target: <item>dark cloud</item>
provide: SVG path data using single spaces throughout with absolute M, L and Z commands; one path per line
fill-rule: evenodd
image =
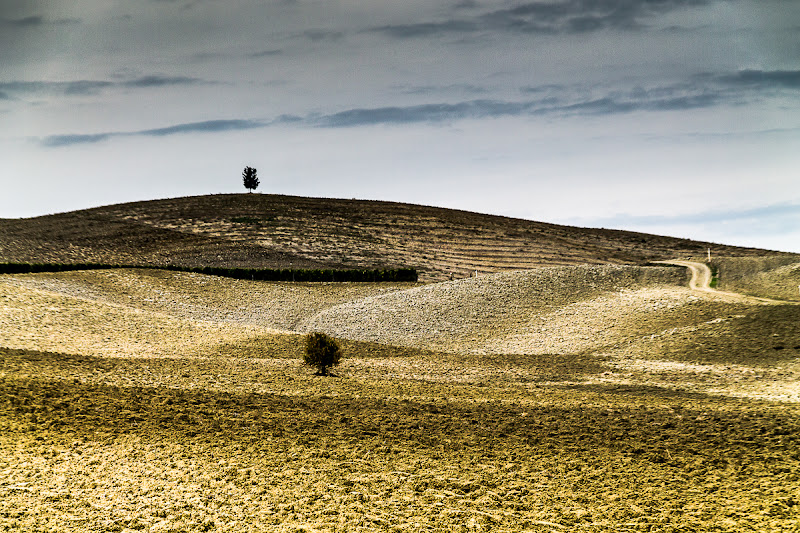
M 67 82 L 55 84 L 51 86 L 66 95 L 79 95 L 94 94 L 99 90 L 104 89 L 113 85 L 113 83 L 105 81 L 79 80 L 80 81 Z
M 773 71 L 751 70 L 742 70 L 735 74 L 719 76 L 717 80 L 732 85 L 737 85 L 751 87 L 777 88 L 800 89 L 800 70 L 777 70 Z
M 206 133 L 253 129 L 266 126 L 263 122 L 239 119 L 231 120 L 215 120 L 182 124 L 168 127 L 146 130 L 130 133 L 130 135 L 157 136 L 163 136 L 186 133 L 201 132 Z
M 28 81 L 22 81 L 0 82 L 0 89 L 12 93 L 58 93 L 66 95 L 79 95 L 92 94 L 100 90 L 114 85 L 114 82 L 95 80 L 78 80 L 66 82 Z
M 636 110 L 642 104 L 631 101 L 624 101 L 610 97 L 605 97 L 567 105 L 559 105 L 540 109 L 538 113 L 551 113 L 557 111 L 566 114 L 599 115 L 604 115 L 624 113 L 628 113 Z
M 697 6 L 706 5 L 716 0 L 552 0 L 528 2 L 513 7 L 488 11 L 470 18 L 457 18 L 446 20 L 417 22 L 406 24 L 380 26 L 370 29 L 375 32 L 380 32 L 395 38 L 404 39 L 460 33 L 493 32 L 536 34 L 575 34 L 595 32 L 603 30 L 630 30 L 647 27 L 646 22 L 658 15 Z M 467 1 L 456 5 L 455 9 L 479 7 L 473 2 Z
M 172 4 L 176 5 L 180 4 L 180 10 L 188 10 L 194 8 L 196 4 L 202 3 L 198 0 L 191 0 L 187 1 L 181 0 L 151 0 L 157 4 Z
M 689 89 L 684 86 L 644 89 L 640 88 L 625 92 L 616 91 L 596 97 L 565 95 L 564 87 L 547 85 L 540 88 L 525 88 L 526 92 L 542 96 L 538 98 L 514 102 L 482 99 L 455 103 L 443 103 L 390 107 L 353 109 L 306 120 L 322 127 L 349 127 L 382 124 L 399 124 L 425 122 L 431 123 L 476 118 L 495 118 L 507 116 L 542 115 L 570 116 L 613 115 L 637 112 L 662 112 L 687 110 L 711 107 L 727 102 L 730 98 L 725 91 L 713 91 L 705 89 Z
M 278 117 L 269 123 L 269 125 L 289 124 L 293 124 L 302 123 L 305 119 L 300 116 L 289 114 L 283 114 Z
M 581 101 L 570 104 L 558 103 L 553 104 L 553 98 L 546 100 L 550 105 L 539 110 L 540 113 L 561 113 L 571 115 L 606 115 L 621 114 L 642 111 L 679 111 L 711 107 L 728 101 L 728 96 L 722 92 L 699 90 L 683 94 L 683 89 L 658 88 L 650 90 L 637 89 L 624 93 L 616 93 L 598 98 Z
M 198 78 L 179 76 L 146 75 L 142 77 L 122 82 L 120 85 L 127 87 L 139 88 L 152 87 L 159 87 L 177 85 L 188 85 L 210 83 Z
M 478 30 L 479 26 L 476 22 L 460 20 L 451 20 L 442 22 L 433 22 L 393 25 L 386 25 L 373 28 L 369 31 L 382 33 L 392 37 L 401 39 L 423 37 L 434 36 L 451 33 L 471 33 Z
M 77 134 L 57 135 L 49 136 L 41 140 L 41 145 L 48 147 L 57 147 L 81 144 L 87 144 L 99 142 L 118 134 L 110 133 L 101 133 L 99 134 Z
M 270 50 L 266 50 L 249 54 L 249 57 L 254 58 L 272 57 L 280 55 L 284 53 L 282 49 L 272 49 Z
M 372 108 L 357 108 L 307 120 L 323 127 L 346 127 L 381 124 L 399 124 L 421 122 L 442 122 L 462 119 L 528 115 L 579 116 L 617 115 L 638 112 L 672 112 L 708 108 L 741 102 L 744 98 L 753 99 L 763 98 L 761 85 L 800 89 L 800 77 L 797 72 L 789 71 L 759 72 L 743 71 L 736 74 L 692 79 L 684 83 L 646 88 L 639 87 L 627 90 L 604 91 L 600 88 L 573 87 L 549 84 L 536 87 L 522 87 L 521 92 L 535 98 L 514 102 L 483 99 L 460 102 Z M 455 89 L 462 86 L 420 86 L 405 88 L 404 92 L 415 94 L 435 94 L 445 88 Z
M 39 15 L 30 16 L 16 19 L 3 19 L 2 23 L 7 26 L 24 28 L 25 27 L 34 27 L 43 25 L 45 22 L 44 17 Z
M 597 116 L 627 114 L 637 112 L 669 112 L 708 108 L 738 102 L 745 96 L 758 97 L 762 85 L 800 89 L 795 71 L 742 71 L 731 75 L 699 76 L 681 84 L 645 88 L 639 87 L 624 91 L 617 90 L 604 92 L 600 88 L 572 87 L 561 85 L 546 85 L 522 88 L 522 92 L 534 98 L 517 101 L 486 99 L 368 108 L 354 108 L 328 114 L 314 114 L 305 116 L 281 115 L 269 122 L 242 119 L 204 121 L 130 132 L 112 132 L 76 135 L 53 135 L 40 141 L 42 145 L 51 147 L 99 142 L 111 137 L 130 136 L 164 136 L 186 133 L 244 130 L 286 124 L 295 124 L 326 128 L 344 128 L 379 125 L 399 125 L 417 123 L 440 123 L 460 120 L 542 115 L 553 116 Z M 195 78 L 148 76 L 122 82 L 137 87 L 203 83 Z M 464 90 L 481 90 L 471 85 L 410 87 L 405 90 L 417 94 L 437 93 L 443 89 Z M 86 91 L 97 89 L 90 83 L 74 83 L 73 90 Z M 0 89 L 10 90 L 28 86 L 21 82 L 0 84 Z
M 534 105 L 528 101 L 519 103 L 490 100 L 476 100 L 451 104 L 444 103 L 417 105 L 413 106 L 353 109 L 319 117 L 313 121 L 318 125 L 324 127 L 347 127 L 386 124 L 400 124 L 424 122 L 437 122 L 457 120 L 471 118 L 488 118 L 523 114 Z
M 397 87 L 402 94 L 409 94 L 424 95 L 456 92 L 470 94 L 485 94 L 489 92 L 488 88 L 470 84 L 452 84 L 448 85 L 430 85 L 408 86 Z
M 108 132 L 93 134 L 78 134 L 52 135 L 39 140 L 41 145 L 47 147 L 61 147 L 73 145 L 97 143 L 115 137 L 140 136 L 159 137 L 190 133 L 210 133 L 245 130 L 264 127 L 268 124 L 259 121 L 239 119 L 231 119 L 229 120 L 216 120 L 179 124 L 167 127 L 126 132 Z
M 122 81 L 90 80 L 79 80 L 64 82 L 36 81 L 20 81 L 0 82 L 0 91 L 11 93 L 30 94 L 43 93 L 60 94 L 69 96 L 78 95 L 88 95 L 95 94 L 102 90 L 116 87 L 131 88 L 144 88 L 213 83 L 196 78 L 181 76 L 149 75 Z
M 642 108 L 651 111 L 677 111 L 711 107 L 724 103 L 728 100 L 725 95 L 712 92 L 704 92 L 704 93 L 666 98 L 655 99 Z
M 302 35 L 306 38 L 314 42 L 325 42 L 338 41 L 344 38 L 344 33 L 340 31 L 321 29 L 310 29 L 303 32 Z
M 81 19 L 73 18 L 64 18 L 49 20 L 40 15 L 33 15 L 25 17 L 12 19 L 4 18 L 0 19 L 0 25 L 17 28 L 33 28 L 48 25 L 58 25 L 77 24 L 81 22 Z

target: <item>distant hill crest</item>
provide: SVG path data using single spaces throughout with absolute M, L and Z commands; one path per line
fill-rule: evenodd
M 506 270 L 573 264 L 641 264 L 660 259 L 704 256 L 709 246 L 716 256 L 766 256 L 773 252 L 626 231 L 572 227 L 451 209 L 382 201 L 314 198 L 278 195 L 246 193 L 187 197 L 120 204 L 28 219 L 0 220 L 0 262 L 79 262 L 256 268 L 363 268 L 416 267 L 422 280 L 431 281 Z

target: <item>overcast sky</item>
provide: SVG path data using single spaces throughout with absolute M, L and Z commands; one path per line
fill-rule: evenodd
M 374 0 L 0 0 L 0 218 L 25 217 L 128 201 L 225 192 L 245 192 L 240 177 L 244 165 L 257 167 L 262 192 L 413 202 L 573 225 L 607 227 L 800 252 L 800 2 L 794 0 L 502 0 L 402 1 Z

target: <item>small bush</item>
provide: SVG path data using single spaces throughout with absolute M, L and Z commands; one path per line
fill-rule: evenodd
M 329 375 L 329 368 L 339 364 L 341 359 L 341 350 L 337 342 L 331 337 L 323 333 L 315 332 L 306 336 L 306 352 L 304 358 L 304 364 L 317 368 L 317 375 Z

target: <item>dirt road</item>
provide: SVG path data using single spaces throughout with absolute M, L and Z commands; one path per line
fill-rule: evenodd
M 683 260 L 672 260 L 670 261 L 653 261 L 653 263 L 676 265 L 683 266 L 690 269 L 691 273 L 691 278 L 689 282 L 690 289 L 700 291 L 712 293 L 716 295 L 727 296 L 736 300 L 772 304 L 784 304 L 786 303 L 795 304 L 795 302 L 762 297 L 745 295 L 737 292 L 720 291 L 710 287 L 712 276 L 710 268 L 705 263 Z
M 683 266 L 690 269 L 691 273 L 691 278 L 689 282 L 689 287 L 694 290 L 706 291 L 708 292 L 715 291 L 710 286 L 712 275 L 710 268 L 705 264 L 697 262 L 678 260 L 671 261 L 654 261 L 654 263 L 676 265 Z

